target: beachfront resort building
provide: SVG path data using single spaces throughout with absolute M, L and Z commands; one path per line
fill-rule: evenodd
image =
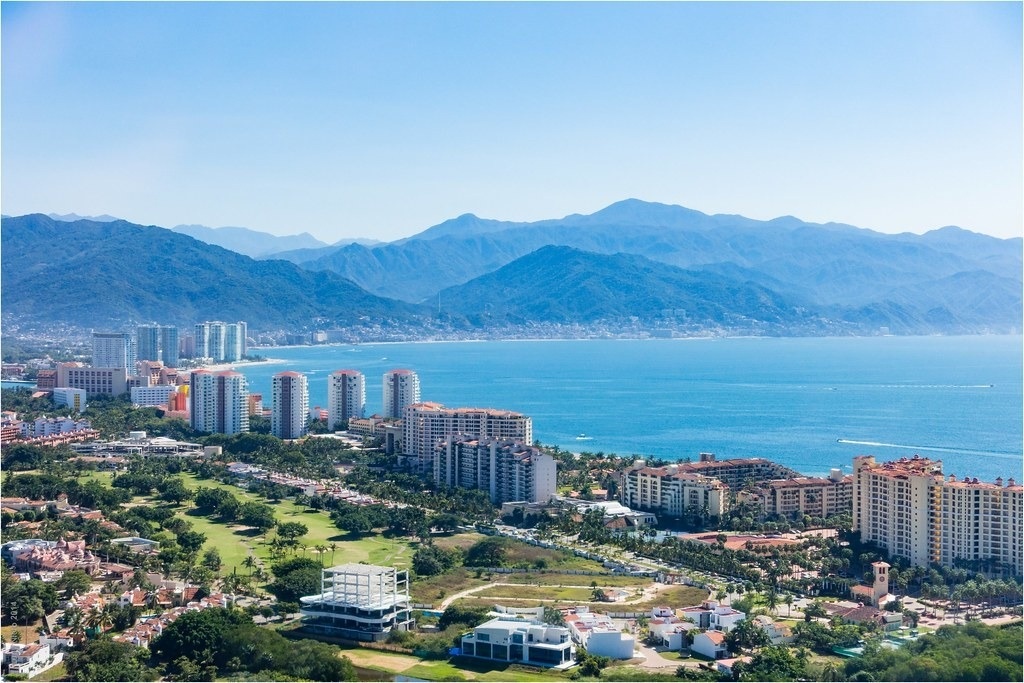
M 309 412 L 307 379 L 305 375 L 294 371 L 286 371 L 274 375 L 272 379 L 272 388 L 273 404 L 271 420 L 271 434 L 282 439 L 298 439 L 306 434 Z
M 872 542 L 884 548 L 891 554 L 906 558 L 915 566 L 928 566 L 933 563 L 951 566 L 966 562 L 978 570 L 991 574 L 1018 574 L 1022 564 L 1022 503 L 1024 488 L 1011 479 L 1005 484 L 1001 478 L 994 483 L 981 482 L 974 478 L 943 477 L 941 462 L 915 456 L 878 464 L 873 456 L 854 457 L 853 527 L 859 534 L 862 542 Z
M 420 384 L 418 376 L 415 372 L 407 369 L 394 369 L 383 374 L 383 391 L 382 395 L 383 417 L 388 418 L 402 418 L 407 407 L 420 402 Z
M 365 379 L 362 373 L 356 370 L 344 369 L 335 371 L 328 376 L 328 429 L 335 429 L 338 424 L 354 418 L 362 418 L 365 411 Z
M 402 449 L 405 455 L 416 459 L 420 468 L 431 471 L 430 463 L 434 455 L 436 446 L 452 435 L 463 435 L 483 439 L 513 440 L 526 444 L 533 444 L 532 419 L 520 413 L 510 411 L 484 408 L 445 408 L 442 404 L 425 402 L 408 406 L 404 412 Z
M 391 632 L 411 629 L 414 622 L 411 615 L 408 572 L 390 567 L 359 564 L 343 564 L 322 570 L 321 593 L 301 598 L 301 611 L 304 627 L 312 631 L 340 638 L 365 642 L 384 641 Z
M 514 440 L 482 439 L 458 435 L 450 435 L 436 447 L 433 465 L 434 482 L 439 486 L 486 490 L 494 504 L 516 501 L 535 503 L 547 503 L 557 491 L 556 464 L 553 458 L 536 448 Z
M 684 470 L 682 466 L 677 464 L 661 467 L 647 467 L 645 461 L 637 460 L 632 467 L 622 472 L 620 488 L 620 502 L 629 508 L 654 512 L 660 515 L 679 518 L 686 514 L 721 517 L 727 508 L 729 493 L 728 487 L 719 480 Z
M 190 425 L 193 430 L 214 433 L 235 434 L 249 431 L 248 384 L 244 375 L 234 371 L 213 372 L 206 370 L 198 370 L 191 373 L 189 395 L 191 400 L 190 415 Z

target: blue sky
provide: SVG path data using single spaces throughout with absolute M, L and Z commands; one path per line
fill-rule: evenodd
M 817 222 L 838 221 L 886 232 L 920 232 L 950 224 L 1007 238 L 1022 232 L 1022 5 L 1018 3 L 221 3 L 2 3 L 2 211 L 14 215 L 35 212 L 110 214 L 143 224 L 237 225 L 284 235 L 307 231 L 325 241 L 360 236 L 395 240 L 465 212 L 505 220 L 534 220 L 595 211 L 627 196 L 764 220 L 786 214 Z

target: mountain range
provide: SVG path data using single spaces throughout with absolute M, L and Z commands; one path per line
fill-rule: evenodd
M 788 216 L 764 222 L 733 215 L 710 215 L 677 206 L 625 200 L 592 214 L 526 223 L 503 222 L 464 214 L 400 241 L 376 245 L 354 244 L 290 249 L 254 260 L 161 228 L 116 221 L 57 222 L 41 214 L 3 219 L 4 283 L 2 298 L 4 319 L 37 325 L 57 320 L 88 326 L 143 320 L 186 323 L 200 319 L 246 319 L 254 329 L 317 328 L 355 324 L 371 326 L 385 320 L 414 334 L 494 330 L 536 325 L 617 328 L 666 328 L 688 334 L 710 330 L 758 334 L 863 334 L 886 328 L 897 334 L 1019 332 L 1021 327 L 1022 239 L 1003 240 L 948 226 L 922 235 L 888 235 L 841 224 L 810 224 Z M 57 264 L 47 258 L 55 243 L 68 255 Z

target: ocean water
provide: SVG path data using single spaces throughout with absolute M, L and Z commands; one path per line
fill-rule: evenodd
M 308 375 L 311 406 L 326 406 L 327 374 L 348 367 L 365 373 L 367 384 L 367 415 L 381 410 L 383 373 L 394 368 L 412 368 L 420 377 L 422 399 L 456 407 L 490 407 L 520 411 L 533 417 L 534 439 L 568 449 L 684 460 L 709 451 L 720 457 L 767 457 L 806 474 L 825 474 L 835 466 L 849 472 L 854 455 L 871 454 L 883 461 L 916 454 L 943 461 L 945 473 L 991 481 L 1000 476 L 1022 478 L 1022 338 L 1018 336 L 975 336 L 963 337 L 777 338 L 460 342 L 265 348 L 256 352 L 283 362 L 237 368 L 248 377 L 251 392 L 262 393 L 269 408 L 272 374 L 292 369 Z

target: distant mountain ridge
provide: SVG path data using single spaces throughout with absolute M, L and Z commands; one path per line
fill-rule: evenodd
M 526 223 L 495 221 L 465 214 L 396 243 L 295 249 L 258 261 L 165 229 L 123 222 L 61 222 L 39 215 L 3 219 L 4 281 L 2 296 L 4 321 L 16 319 L 33 324 L 60 321 L 89 326 L 131 320 L 247 319 L 254 329 L 320 329 L 347 324 L 383 330 L 385 320 L 413 337 L 475 330 L 500 334 L 537 325 L 601 330 L 668 330 L 688 334 L 709 330 L 739 334 L 873 334 L 887 329 L 894 334 L 1019 333 L 1022 326 L 1022 239 L 1001 240 L 949 226 L 921 235 L 886 235 L 837 223 L 814 225 L 789 216 L 763 221 L 730 215 L 711 216 L 681 207 L 626 199 L 593 214 Z M 61 245 L 62 261 L 49 258 L 54 244 Z
M 931 287 L 962 272 L 987 272 L 1000 279 L 1021 280 L 1021 238 L 1002 240 L 949 226 L 923 235 L 888 235 L 838 223 L 810 224 L 788 215 L 764 222 L 735 215 L 709 215 L 682 207 L 630 199 L 618 202 L 595 213 L 527 223 L 508 223 L 464 215 L 440 224 L 405 240 L 371 247 L 350 246 L 309 251 L 295 257 L 280 255 L 308 269 L 334 271 L 376 294 L 413 302 L 428 300 L 444 289 L 468 282 L 547 245 L 561 245 L 601 254 L 630 253 L 679 267 L 721 273 L 744 271 L 746 277 L 784 293 L 798 294 L 819 305 L 871 306 L 911 287 Z
M 187 235 L 205 243 L 218 246 L 254 258 L 268 256 L 280 251 L 326 247 L 328 245 L 306 232 L 295 235 L 279 236 L 242 227 L 226 227 L 212 228 L 201 225 L 178 225 L 170 228 L 172 231 Z
M 4 320 L 39 325 L 56 322 L 88 328 L 155 320 L 183 325 L 210 319 L 245 320 L 256 330 L 346 326 L 370 327 L 417 324 L 422 311 L 418 306 L 374 296 L 334 273 L 306 271 L 284 261 L 261 261 L 155 226 L 140 226 L 126 222 L 56 221 L 40 214 L 3 219 L 0 235 L 4 261 L 3 289 L 0 293 Z M 56 248 L 60 258 L 52 258 Z

